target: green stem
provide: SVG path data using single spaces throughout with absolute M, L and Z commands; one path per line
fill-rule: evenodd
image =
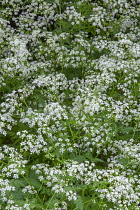
M 28 180 L 27 179 L 23 174 L 22 176 L 28 184 L 32 187 Z M 42 205 L 43 205 L 43 204 L 39 196 L 38 197 L 38 193 L 36 193 L 36 196 L 39 200 Z

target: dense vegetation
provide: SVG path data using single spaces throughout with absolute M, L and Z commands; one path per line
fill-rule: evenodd
M 5 210 L 112 210 L 138 210 L 140 206 L 140 184 L 139 180 L 140 148 L 140 106 L 139 102 L 140 78 L 140 1 L 136 0 L 72 0 L 1 0 L 0 5 L 0 164 L 0 209 Z

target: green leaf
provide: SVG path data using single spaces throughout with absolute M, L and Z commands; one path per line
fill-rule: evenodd
M 103 163 L 105 162 L 101 159 L 97 158 L 93 158 L 94 163 L 95 162 L 99 162 Z
M 88 158 L 90 161 L 95 162 L 100 162 L 104 163 L 105 162 L 101 159 L 97 158 L 93 158 L 93 156 L 91 152 L 89 150 L 87 153 L 86 152 L 84 156 Z
M 84 204 L 82 199 L 81 196 L 78 195 L 76 200 L 74 202 L 76 208 L 74 209 L 77 210 L 83 210 L 84 208 Z
M 71 155 L 71 159 L 76 161 L 80 163 L 84 162 L 85 160 L 86 162 L 86 158 L 82 155 L 79 155 L 75 156 Z
M 47 196 L 51 196 L 55 193 L 53 191 L 46 186 L 43 186 L 40 192 L 38 193 L 40 194 L 49 195 Z
M 9 182 L 14 186 L 18 188 L 23 187 L 25 187 L 27 185 L 26 181 L 22 178 L 20 179 L 16 179 L 18 180 L 13 179 Z
M 128 132 L 130 132 L 134 130 L 134 127 L 124 127 L 119 130 L 124 134 Z

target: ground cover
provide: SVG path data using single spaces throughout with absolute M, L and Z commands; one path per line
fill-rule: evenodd
M 139 182 L 140 144 L 140 106 L 139 102 L 140 78 L 140 2 L 133 0 L 76 0 L 72 1 L 56 0 L 9 0 L 1 0 L 0 6 L 0 128 L 0 209 L 17 210 L 112 210 L 136 210 L 140 208 L 140 186 Z

